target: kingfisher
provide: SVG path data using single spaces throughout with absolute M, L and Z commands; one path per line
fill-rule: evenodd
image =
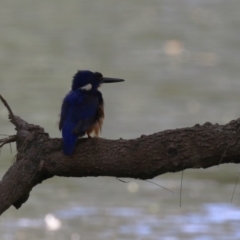
M 102 126 L 104 117 L 104 101 L 101 92 L 97 89 L 104 83 L 110 83 L 123 82 L 123 79 L 102 77 L 104 76 L 98 72 L 94 72 L 87 70 L 81 70 L 76 73 L 73 78 L 70 92 L 66 95 L 62 103 L 60 116 L 59 129 L 62 133 L 63 143 L 63 153 L 69 156 L 73 154 L 78 137 L 83 137 L 86 133 L 89 138 L 91 138 L 91 134 L 92 132 L 96 138 L 101 130 Z

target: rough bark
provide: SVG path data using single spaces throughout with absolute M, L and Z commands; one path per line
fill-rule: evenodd
M 175 172 L 190 168 L 206 168 L 225 163 L 240 163 L 240 146 L 239 135 L 240 119 L 234 120 L 225 125 L 206 123 L 202 125 L 197 124 L 192 127 L 173 130 L 168 130 L 150 135 L 143 135 L 139 138 L 130 140 L 126 140 L 89 139 L 83 138 L 78 140 L 75 152 L 70 158 L 62 154 L 62 139 L 50 138 L 42 127 L 28 123 L 19 117 L 13 115 L 8 105 L 0 95 L 1 99 L 9 111 L 9 115 L 10 121 L 16 126 L 16 135 L 0 140 L 0 147 L 9 142 L 16 142 L 17 151 L 16 160 L 5 174 L 0 184 L 0 215 L 12 205 L 18 208 L 28 199 L 31 189 L 36 185 L 49 178 L 56 176 L 72 177 L 101 176 L 125 177 L 129 178 L 150 179 L 156 176 L 169 172 Z

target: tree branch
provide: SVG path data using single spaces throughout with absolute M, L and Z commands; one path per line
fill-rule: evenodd
M 5 106 L 8 110 L 9 114 L 9 118 L 11 118 L 14 125 L 17 127 L 17 122 L 13 113 L 10 107 L 7 102 L 2 96 L 0 93 L 0 99 Z
M 75 152 L 73 156 L 69 157 L 62 154 L 62 139 L 50 138 L 42 127 L 28 123 L 19 117 L 10 113 L 10 120 L 17 128 L 17 134 L 10 138 L 16 141 L 17 149 L 16 160 L 6 173 L 0 183 L 0 215 L 12 205 L 18 208 L 28 199 L 31 189 L 36 185 L 49 178 L 56 176 L 72 177 L 101 176 L 108 176 L 144 179 L 150 179 L 156 176 L 169 172 L 176 172 L 191 168 L 206 168 L 225 163 L 240 163 L 240 144 L 239 137 L 240 119 L 234 120 L 225 125 L 206 123 L 202 126 L 198 124 L 192 127 L 173 130 L 168 130 L 147 136 L 143 135 L 139 138 L 130 140 L 125 140 L 91 139 L 83 138 L 78 140 Z
M 0 148 L 4 146 L 6 144 L 13 142 L 15 142 L 17 139 L 15 135 L 10 136 L 6 137 L 8 138 L 0 139 Z

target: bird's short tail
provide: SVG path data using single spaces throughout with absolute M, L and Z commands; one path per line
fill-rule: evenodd
M 62 132 L 63 138 L 63 153 L 68 156 L 73 154 L 75 147 L 78 137 L 78 135 L 76 135 L 68 131 L 70 130 L 66 129 L 63 128 Z

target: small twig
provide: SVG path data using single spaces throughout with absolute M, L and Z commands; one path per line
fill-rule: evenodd
M 124 183 L 129 183 L 129 181 L 125 181 L 119 178 L 115 178 L 118 180 Z
M 29 183 L 31 183 L 33 180 L 37 175 L 39 171 L 39 167 L 41 163 L 42 162 L 40 162 L 36 171 L 32 177 Z
M 144 180 L 142 181 L 146 181 L 153 184 L 158 186 L 170 192 L 175 193 L 169 189 L 166 188 L 156 183 L 149 180 Z
M 24 151 L 26 146 L 27 146 L 27 141 L 28 141 L 26 137 L 21 147 L 18 151 L 19 152 L 23 152 Z
M 226 153 L 229 146 L 229 144 L 228 144 L 219 162 L 218 167 L 220 165 L 223 159 L 224 158 Z
M 9 143 L 10 149 L 11 155 L 12 153 L 12 149 L 11 142 Z
M 12 135 L 12 136 L 7 137 L 9 138 L 0 139 L 0 148 L 2 148 L 5 144 L 13 142 L 15 142 L 17 139 L 16 135 Z
M 218 166 L 218 168 L 221 163 L 223 159 L 224 158 L 227 151 L 230 145 L 230 143 L 235 136 L 233 134 L 233 136 L 228 143 L 226 148 L 219 162 Z M 235 133 L 238 134 L 238 131 Z
M 18 124 L 12 111 L 6 100 L 3 98 L 1 94 L 0 95 L 0 99 L 8 110 L 10 117 L 10 118 L 15 126 L 18 127 Z
M 141 181 L 145 181 L 153 184 L 158 186 L 159 187 L 163 188 L 164 189 L 173 193 L 175 193 L 169 189 L 166 188 L 156 183 L 149 180 L 143 180 Z M 119 178 L 115 178 L 118 180 L 124 183 L 129 183 L 129 181 L 125 181 Z
M 238 172 L 235 184 L 234 189 L 232 194 L 231 203 L 233 202 L 233 198 L 236 188 L 239 176 L 239 172 Z
M 182 194 L 182 190 L 183 176 L 184 170 L 182 170 L 181 179 L 180 192 L 180 208 L 181 206 L 181 202 Z

